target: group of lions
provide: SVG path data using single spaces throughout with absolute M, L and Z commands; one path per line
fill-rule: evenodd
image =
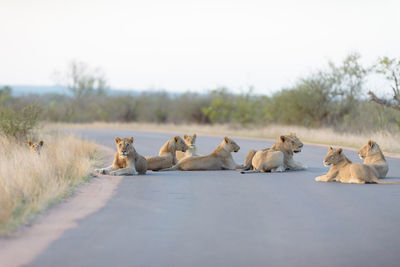
M 246 156 L 244 165 L 236 164 L 231 153 L 239 151 L 240 147 L 233 139 L 225 137 L 212 153 L 205 155 L 198 155 L 195 142 L 197 134 L 185 135 L 183 140 L 180 136 L 171 137 L 161 148 L 157 156 L 148 156 L 144 157 L 137 153 L 133 145 L 134 138 L 115 138 L 117 149 L 112 166 L 95 170 L 99 173 L 111 175 L 130 175 L 145 174 L 147 170 L 158 171 L 168 171 L 179 170 L 184 171 L 207 170 L 238 170 L 242 173 L 282 172 L 288 170 L 306 170 L 306 166 L 299 162 L 294 161 L 293 154 L 301 152 L 303 144 L 294 132 L 289 134 L 280 136 L 272 147 L 256 151 L 251 149 Z M 379 145 L 370 139 L 359 151 L 360 158 L 364 159 L 364 163 L 352 163 L 344 154 L 341 148 L 337 149 L 330 147 L 323 161 L 325 166 L 331 166 L 328 173 L 314 179 L 320 182 L 327 182 L 338 181 L 344 183 L 381 183 L 387 184 L 392 182 L 383 182 L 378 178 L 384 178 L 388 171 L 388 165 Z

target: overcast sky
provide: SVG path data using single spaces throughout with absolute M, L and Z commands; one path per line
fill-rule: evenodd
M 51 74 L 56 70 L 65 70 L 68 62 L 75 59 L 103 69 L 111 86 L 120 89 L 138 89 L 161 88 L 173 91 L 202 91 L 225 85 L 239 92 L 253 85 L 258 93 L 267 93 L 292 84 L 297 78 L 325 65 L 328 59 L 338 62 L 352 51 L 361 52 L 364 63 L 370 63 L 379 56 L 398 57 L 400 49 L 400 1 L 372 0 L 265 1 L 242 0 L 162 0 L 123 1 L 119 0 L 71 0 L 67 1 L 49 0 L 0 0 L 0 84 L 53 85 Z

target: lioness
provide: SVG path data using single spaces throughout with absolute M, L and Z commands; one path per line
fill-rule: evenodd
M 284 162 L 284 153 L 280 151 L 275 151 L 271 149 L 266 149 L 262 150 L 254 151 L 256 150 L 250 150 L 246 158 L 245 162 L 250 162 L 251 166 L 244 169 L 246 170 L 253 169 L 253 171 L 242 171 L 243 174 L 247 173 L 268 172 L 266 171 L 275 172 L 280 172 L 285 171 Z
M 245 162 L 245 166 L 244 170 L 255 170 L 252 172 L 262 172 L 269 171 L 273 172 L 289 170 L 303 170 L 307 168 L 306 166 L 300 163 L 293 160 L 293 154 L 301 152 L 303 144 L 296 135 L 295 133 L 290 133 L 290 135 L 282 135 L 274 145 L 270 148 L 262 150 L 254 151 L 256 150 L 250 150 L 246 157 Z M 242 173 L 252 173 L 250 172 L 246 172 L 242 171 Z
M 384 178 L 386 175 L 388 171 L 388 165 L 384 156 L 379 146 L 375 141 L 369 140 L 359 151 L 358 153 L 360 158 L 365 160 L 364 161 L 363 163 L 369 165 L 375 169 L 378 178 Z
M 184 134 L 184 140 L 188 148 L 186 152 L 178 151 L 176 151 L 176 157 L 178 161 L 185 157 L 192 156 L 198 156 L 196 144 L 195 146 L 196 136 L 196 134 L 193 134 L 192 136 Z
M 204 170 L 233 170 L 242 167 L 234 162 L 231 152 L 238 152 L 240 148 L 233 140 L 229 138 L 225 136 L 223 140 L 211 154 L 203 156 L 198 156 L 188 157 L 184 158 L 180 161 L 174 166 L 170 168 L 162 170 L 163 171 L 181 170 L 185 171 Z
M 168 168 L 174 165 L 178 162 L 176 156 L 176 151 L 181 151 L 185 153 L 188 147 L 180 136 L 175 136 L 167 141 L 161 148 L 158 156 L 146 156 L 147 165 L 149 170 L 158 170 Z
M 133 142 L 134 138 L 133 137 L 120 139 L 119 137 L 116 137 L 115 140 L 117 148 L 117 151 L 115 155 L 114 160 L 112 165 L 106 168 L 100 169 L 95 170 L 101 174 L 120 175 L 130 175 L 145 174 L 147 170 L 147 165 L 146 161 L 144 157 L 138 154 L 133 146 Z
M 375 170 L 369 165 L 364 164 L 360 163 L 352 163 L 343 153 L 341 148 L 337 149 L 333 149 L 330 145 L 328 152 L 325 157 L 323 162 L 325 166 L 332 165 L 328 173 L 324 175 L 315 178 L 316 181 L 323 182 L 339 181 L 342 183 L 352 183 L 361 184 L 368 183 L 391 184 L 400 184 L 397 182 L 385 182 L 378 179 Z
M 35 153 L 40 154 L 40 152 L 43 146 L 44 142 L 42 140 L 37 143 L 34 143 L 31 141 L 28 142 L 29 147 L 31 152 Z

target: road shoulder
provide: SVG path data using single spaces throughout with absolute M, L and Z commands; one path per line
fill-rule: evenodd
M 77 221 L 101 209 L 112 196 L 123 177 L 119 176 L 100 176 L 91 179 L 89 182 L 81 186 L 77 189 L 77 193 L 51 208 L 35 219 L 32 225 L 24 226 L 9 237 L 0 239 L 0 266 L 19 266 L 27 264 L 33 260 L 54 241 L 56 240 L 66 231 L 77 226 Z M 113 156 L 113 152 L 109 147 L 99 146 L 107 153 L 106 162 L 112 161 Z

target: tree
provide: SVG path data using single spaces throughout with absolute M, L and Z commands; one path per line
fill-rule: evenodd
M 106 95 L 106 90 L 108 87 L 104 72 L 99 68 L 92 69 L 85 63 L 74 60 L 69 63 L 67 70 L 62 75 L 58 72 L 54 73 L 54 78 L 57 82 L 66 86 L 72 95 L 72 100 L 67 104 L 66 111 L 66 121 L 85 121 L 89 120 L 90 114 L 96 111 L 92 110 L 97 108 L 93 105 L 89 105 L 90 102 L 94 102 L 95 97 L 101 97 Z
M 12 91 L 11 87 L 7 86 L 5 86 L 1 89 L 0 90 L 0 104 L 4 105 L 5 104 L 12 98 Z
M 328 61 L 328 68 L 312 73 L 307 77 L 298 80 L 293 87 L 281 90 L 273 96 L 270 106 L 267 110 L 267 116 L 273 121 L 278 121 L 289 124 L 298 124 L 319 127 L 325 125 L 335 125 L 340 124 L 345 116 L 353 112 L 358 103 L 364 82 L 369 69 L 363 67 L 360 63 L 360 55 L 357 53 L 350 53 L 339 65 Z
M 341 64 L 337 66 L 333 63 L 329 61 L 329 69 L 323 75 L 327 82 L 329 82 L 331 86 L 330 94 L 332 101 L 336 103 L 334 118 L 332 119 L 337 120 L 342 118 L 352 112 L 359 101 L 363 86 L 367 76 L 370 72 L 370 68 L 364 68 L 360 62 L 361 56 L 358 52 L 353 52 L 346 57 Z
M 232 118 L 235 107 L 234 103 L 235 101 L 235 96 L 227 90 L 229 89 L 222 87 L 224 88 L 219 88 L 211 91 L 210 95 L 212 96 L 212 100 L 211 104 L 207 107 L 203 107 L 202 110 L 205 116 L 209 117 L 212 123 L 227 123 L 232 121 Z
M 56 73 L 55 76 L 56 81 L 61 83 L 65 85 L 73 95 L 74 99 L 81 99 L 89 96 L 98 95 L 105 95 L 106 90 L 108 87 L 104 72 L 99 68 L 91 69 L 86 63 L 74 60 L 70 62 L 66 71 L 63 75 Z
M 395 58 L 391 59 L 387 57 L 382 57 L 384 58 L 379 59 L 377 64 L 374 67 L 376 72 L 384 75 L 387 80 L 393 83 L 392 87 L 393 95 L 392 99 L 388 99 L 377 97 L 373 91 L 369 91 L 370 100 L 379 104 L 398 110 L 400 110 L 400 90 L 399 86 L 400 72 L 400 59 Z

